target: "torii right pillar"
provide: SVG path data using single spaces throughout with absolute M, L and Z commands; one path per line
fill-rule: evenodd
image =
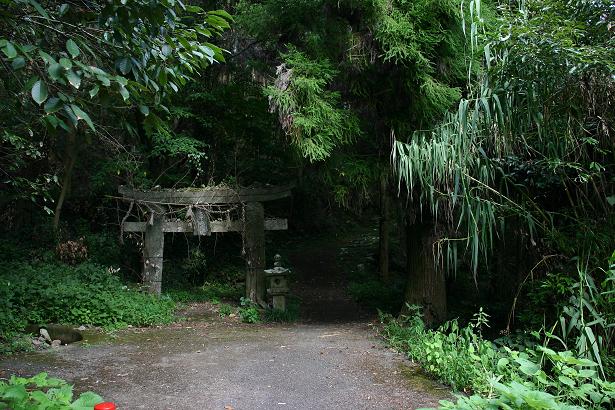
M 266 283 L 264 271 L 265 265 L 265 236 L 264 213 L 264 208 L 261 202 L 247 202 L 245 208 L 244 243 L 246 254 L 247 265 L 246 282 L 246 297 L 257 303 L 264 303 L 266 294 Z

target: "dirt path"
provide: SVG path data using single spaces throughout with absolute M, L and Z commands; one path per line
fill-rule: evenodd
M 333 241 L 326 241 L 299 247 L 290 253 L 289 258 L 296 277 L 290 292 L 301 300 L 301 318 L 304 322 L 313 323 L 336 323 L 365 322 L 369 316 L 354 302 L 346 292 L 347 280 L 345 273 L 338 262 L 340 243 Z
M 146 329 L 128 329 L 118 333 L 116 338 L 92 334 L 85 344 L 76 344 L 51 351 L 18 355 L 0 360 L 0 378 L 12 374 L 31 375 L 43 370 L 73 382 L 77 391 L 94 390 L 124 409 L 410 409 L 437 405 L 438 400 L 449 397 L 447 390 L 425 378 L 401 356 L 387 349 L 376 336 L 373 329 L 360 310 L 345 294 L 344 277 L 335 264 L 336 251 L 332 245 L 324 248 L 307 248 L 293 253 L 290 257 L 299 279 L 293 290 L 302 298 L 303 321 L 292 325 L 244 325 L 233 319 L 219 319 L 210 305 L 194 305 L 188 313 L 190 320 L 162 328 Z

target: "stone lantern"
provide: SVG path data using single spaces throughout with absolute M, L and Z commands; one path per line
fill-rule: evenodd
M 272 296 L 273 304 L 273 308 L 283 311 L 286 311 L 286 297 L 289 290 L 288 288 L 287 277 L 290 272 L 290 270 L 281 266 L 281 256 L 277 253 L 274 258 L 274 268 L 265 270 L 265 274 L 269 281 L 269 287 L 267 290 L 268 294 Z

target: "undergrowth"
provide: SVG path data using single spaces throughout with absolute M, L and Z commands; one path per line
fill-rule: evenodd
M 283 311 L 278 309 L 267 309 L 264 311 L 263 318 L 265 322 L 272 322 L 289 323 L 297 321 L 299 317 L 300 313 L 300 300 L 295 297 L 290 296 L 286 298 L 286 310 Z
M 379 278 L 374 266 L 366 266 L 363 264 L 361 268 L 348 266 L 350 274 L 348 287 L 348 291 L 351 297 L 360 305 L 367 310 L 373 312 L 379 311 L 396 314 L 400 311 L 403 304 L 404 297 L 403 292 L 405 285 L 404 279 L 392 272 L 390 281 L 386 283 Z
M 99 326 L 110 330 L 124 327 L 128 325 L 145 326 L 172 322 L 175 303 L 167 297 L 159 298 L 125 286 L 117 275 L 117 270 L 88 262 L 72 266 L 57 262 L 11 263 L 0 263 L 0 345 L 4 345 L 3 350 L 11 350 L 10 345 L 16 343 L 15 339 L 28 323 L 41 324 L 51 323 Z
M 240 300 L 239 316 L 242 322 L 247 323 L 256 324 L 261 322 L 261 313 L 259 309 L 257 304 L 250 299 L 243 296 Z
M 455 321 L 447 322 L 435 331 L 425 327 L 419 307 L 409 307 L 410 314 L 395 318 L 388 314 L 381 314 L 382 334 L 391 346 L 407 354 L 410 359 L 418 363 L 427 371 L 439 380 L 452 386 L 455 390 L 466 392 L 471 396 L 458 396 L 457 402 L 441 401 L 441 408 L 456 409 L 606 409 L 615 398 L 615 384 L 602 377 L 595 361 L 580 357 L 571 350 L 557 351 L 547 347 L 538 340 L 528 346 L 513 343 L 500 347 L 482 337 L 481 329 L 488 324 L 488 316 L 481 310 L 469 325 L 462 327 Z
M 188 289 L 169 289 L 166 293 L 170 298 L 177 302 L 187 303 L 194 302 L 208 302 L 206 301 L 218 302 L 222 300 L 238 300 L 241 296 L 243 292 L 242 289 L 232 284 L 215 281 L 207 281 L 202 286 Z

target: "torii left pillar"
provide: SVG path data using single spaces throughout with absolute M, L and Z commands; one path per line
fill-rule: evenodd
M 163 263 L 164 235 L 163 227 L 164 217 L 154 213 L 151 218 L 150 223 L 146 223 L 143 250 L 143 278 L 148 287 L 148 292 L 160 295 L 161 291 L 161 287 Z

